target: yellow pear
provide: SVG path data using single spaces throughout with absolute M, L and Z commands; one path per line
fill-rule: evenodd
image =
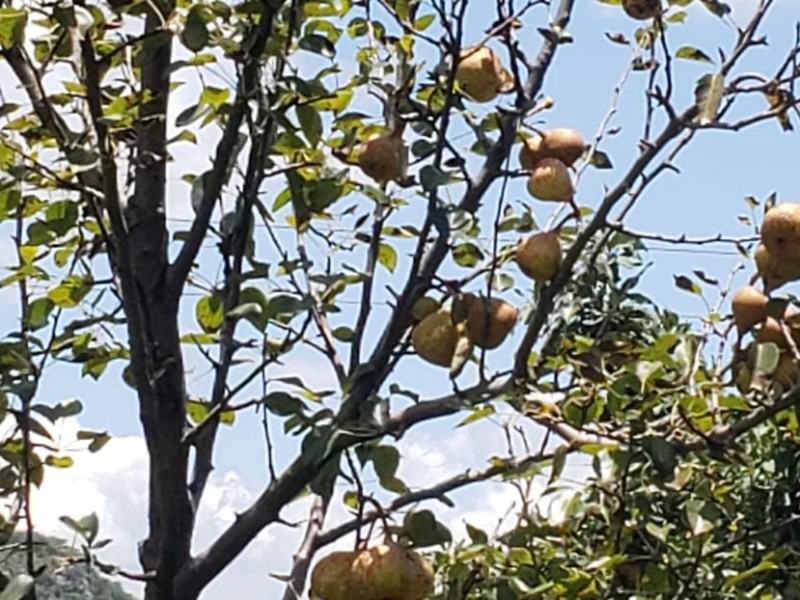
M 425 316 L 412 330 L 412 346 L 419 356 L 428 362 L 441 366 L 450 367 L 460 335 L 454 323 L 449 309 L 444 308 Z
M 584 153 L 586 145 L 580 133 L 573 129 L 567 128 L 558 128 L 533 135 L 524 141 L 518 157 L 523 170 L 531 171 L 543 158 L 557 158 L 567 166 L 573 165 Z
M 755 252 L 754 257 L 758 272 L 764 282 L 765 291 L 770 292 L 791 281 L 800 280 L 800 261 L 787 260 L 778 258 L 771 253 L 764 244 L 759 244 Z
M 622 6 L 627 15 L 636 20 L 646 20 L 656 18 L 662 11 L 661 0 L 622 0 Z
M 423 600 L 433 593 L 434 572 L 429 563 L 417 553 L 390 542 L 381 544 L 359 553 L 353 567 L 357 577 L 363 588 L 366 596 L 371 600 Z
M 432 298 L 426 296 L 421 298 L 416 301 L 412 308 L 412 314 L 415 320 L 420 321 L 429 315 L 435 312 L 441 308 L 441 303 Z
M 475 345 L 485 349 L 493 349 L 500 345 L 507 337 L 516 323 L 519 314 L 517 308 L 505 301 L 497 298 L 487 298 L 467 293 L 464 297 L 467 310 L 467 329 Z
M 739 336 L 743 335 L 754 326 L 764 321 L 767 316 L 767 311 L 768 297 L 752 286 L 745 286 L 737 291 L 734 295 L 731 302 L 734 321 L 736 325 Z
M 339 551 L 330 554 L 320 560 L 313 569 L 311 576 L 310 597 L 325 600 L 369 600 L 363 596 L 360 583 L 356 579 L 353 569 L 354 563 L 358 555 L 356 551 Z
M 402 130 L 398 129 L 390 133 L 369 140 L 361 144 L 358 149 L 358 165 L 364 173 L 379 183 L 398 180 L 405 176 L 406 166 L 406 149 L 402 137 Z
M 562 257 L 561 245 L 558 233 L 554 231 L 535 233 L 519 243 L 515 253 L 515 261 L 525 275 L 541 283 L 545 283 L 554 277 L 561 265 Z
M 790 203 L 783 203 L 773 207 L 765 214 L 761 229 L 761 239 L 769 254 L 780 261 L 787 261 L 800 262 L 800 204 Z
M 790 332 L 789 328 L 779 320 L 772 317 L 766 317 L 759 331 L 757 338 L 758 343 L 775 343 L 779 348 L 784 349 L 788 347 L 788 343 L 786 337 Z
M 461 92 L 476 102 L 485 103 L 494 100 L 500 92 L 508 86 L 510 75 L 505 71 L 497 54 L 489 47 L 483 46 L 478 48 L 470 48 L 462 50 L 456 71 L 455 79 Z
M 528 191 L 532 196 L 541 200 L 563 202 L 571 202 L 574 194 L 573 184 L 567 166 L 557 158 L 545 158 L 538 162 L 532 171 L 527 184 Z

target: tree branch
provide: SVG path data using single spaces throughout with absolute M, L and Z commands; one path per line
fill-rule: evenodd
M 300 455 L 206 550 L 185 566 L 177 578 L 176 589 L 189 598 L 200 590 L 218 573 L 266 526 L 278 519 L 282 507 L 298 495 L 314 476 L 321 460 L 326 459 L 335 451 L 364 440 L 358 438 L 343 441 L 325 457 L 309 453 Z M 432 278 L 446 255 L 448 244 L 447 236 L 441 234 L 423 257 L 417 272 L 411 275 L 398 302 L 396 309 L 367 366 L 354 381 L 337 417 L 339 423 L 355 420 L 361 406 L 388 374 L 394 349 L 412 322 L 411 307 L 428 289 Z M 527 110 L 534 106 L 534 98 L 540 89 L 557 47 L 557 36 L 549 36 L 544 42 L 537 59 L 531 64 L 528 78 L 524 87 L 526 97 L 517 99 L 517 110 L 505 113 L 501 119 L 501 140 L 491 149 L 478 176 L 462 198 L 458 208 L 472 213 L 477 209 L 483 196 L 493 181 L 502 174 L 502 166 L 512 147 L 516 132 Z M 553 28 L 566 29 L 575 0 L 562 0 L 553 22 Z M 185 247 L 180 254 L 190 253 L 180 263 L 188 273 L 194 254 Z M 196 235 L 202 239 L 202 232 Z
M 225 175 L 233 157 L 239 134 L 239 130 L 245 117 L 252 94 L 257 92 L 258 86 L 259 59 L 263 53 L 276 16 L 286 0 L 262 0 L 261 4 L 263 12 L 255 29 L 249 51 L 244 59 L 244 65 L 236 96 L 221 139 L 217 146 L 212 168 L 204 177 L 203 193 L 197 210 L 197 214 L 178 256 L 169 270 L 167 278 L 167 286 L 173 296 L 179 297 L 207 231 L 215 205 L 224 184 Z

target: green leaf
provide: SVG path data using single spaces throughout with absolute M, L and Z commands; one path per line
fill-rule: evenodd
M 476 544 L 484 545 L 488 543 L 488 535 L 482 530 L 476 527 L 469 524 L 470 523 L 465 523 L 465 527 L 468 535 L 471 541 Z
M 395 447 L 383 445 L 374 447 L 370 451 L 370 457 L 377 476 L 381 482 L 394 478 L 399 464 L 400 457 L 399 452 Z
M 201 298 L 197 303 L 195 309 L 196 320 L 205 333 L 213 333 L 218 331 L 221 327 L 224 321 L 225 316 L 224 311 L 224 304 L 222 299 L 218 294 L 214 294 Z
M 483 419 L 496 413 L 494 406 L 488 404 L 472 411 L 472 413 L 461 421 L 456 427 L 462 427 Z
M 416 547 L 425 547 L 443 544 L 452 541 L 452 536 L 448 529 L 442 524 L 437 521 L 433 513 L 428 510 L 421 510 L 419 511 L 409 512 L 404 519 L 403 526 L 404 532 Z
M 695 103 L 698 111 L 697 120 L 700 125 L 706 125 L 714 121 L 720 108 L 724 93 L 724 78 L 722 74 L 707 74 L 698 80 L 695 89 Z
M 82 412 L 83 406 L 79 399 L 73 399 L 71 400 L 63 400 L 53 407 L 41 404 L 36 404 L 31 407 L 32 410 L 44 416 L 52 422 L 54 422 L 59 419 L 76 416 Z
M 95 432 L 86 430 L 82 430 L 77 433 L 77 439 L 82 440 L 91 440 L 87 450 L 93 453 L 99 451 L 111 438 L 111 436 L 105 432 Z
M 354 338 L 355 335 L 353 330 L 349 327 L 343 326 L 335 328 L 332 332 L 334 338 L 342 342 L 351 342 Z
M 676 57 L 689 60 L 709 63 L 713 64 L 715 62 L 710 57 L 698 48 L 690 46 L 683 46 L 676 51 Z
M 671 476 L 678 463 L 677 453 L 674 447 L 664 439 L 659 437 L 648 437 L 644 439 L 643 448 L 652 461 L 653 464 L 662 476 L 667 477 Z
M 299 122 L 304 135 L 311 146 L 314 147 L 318 146 L 321 140 L 323 128 L 321 117 L 317 109 L 310 105 L 306 104 L 296 106 L 296 111 Z
M 304 403 L 299 399 L 285 392 L 273 392 L 265 396 L 263 401 L 267 409 L 274 414 L 282 417 L 286 417 L 297 414 L 303 414 L 306 408 Z
M 688 277 L 681 275 L 679 276 L 673 276 L 676 287 L 685 291 L 698 295 L 702 294 L 702 291 L 700 287 Z
M 70 275 L 65 278 L 59 286 L 48 291 L 47 296 L 56 306 L 63 308 L 72 308 L 78 306 L 91 289 L 90 280 L 86 278 L 76 275 Z
M 41 328 L 47 325 L 49 316 L 56 304 L 49 298 L 45 297 L 39 298 L 30 303 L 27 308 L 26 319 L 26 325 L 33 331 Z
M 454 261 L 460 266 L 469 268 L 477 266 L 484 257 L 483 253 L 479 247 L 472 243 L 467 242 L 455 246 L 452 251 Z
M 68 456 L 61 456 L 49 455 L 45 460 L 45 464 L 52 467 L 57 468 L 68 468 L 72 466 L 74 462 L 72 458 Z
M 188 13 L 185 24 L 180 36 L 181 42 L 190 50 L 194 52 L 199 52 L 209 43 L 209 33 L 205 22 L 200 13 L 200 10 L 194 8 Z
M 391 245 L 384 243 L 380 243 L 378 251 L 378 262 L 388 270 L 393 273 L 396 267 L 398 258 L 396 250 Z
M 779 567 L 772 562 L 767 560 L 764 560 L 754 567 L 730 576 L 726 577 L 723 588 L 728 589 L 734 588 L 739 584 L 758 575 L 775 570 Z
M 5 49 L 10 49 L 15 46 L 22 44 L 25 38 L 25 29 L 27 24 L 28 10 L 25 9 L 4 8 L 0 10 L 0 44 Z
M 718 0 L 701 0 L 702 4 L 711 12 L 715 15 L 719 17 L 723 17 L 730 13 L 732 9 L 729 5 L 725 3 Z
M 336 49 L 334 45 L 327 37 L 316 34 L 310 34 L 302 37 L 299 41 L 299 47 L 304 50 L 324 56 L 331 59 L 336 53 Z
M 68 516 L 63 516 L 58 519 L 70 528 L 76 533 L 85 539 L 91 545 L 95 539 L 99 530 L 99 520 L 96 513 L 92 513 L 76 521 L 72 518 Z

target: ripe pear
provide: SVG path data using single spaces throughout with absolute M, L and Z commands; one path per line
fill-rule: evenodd
M 429 315 L 435 312 L 441 308 L 441 304 L 436 300 L 427 296 L 419 299 L 415 302 L 412 308 L 412 315 L 416 321 L 420 321 Z
M 422 359 L 440 366 L 450 367 L 460 335 L 452 319 L 451 310 L 443 308 L 424 317 L 414 328 L 412 332 L 412 346 Z
M 528 191 L 532 196 L 541 200 L 563 202 L 572 202 L 574 193 L 573 183 L 566 165 L 560 160 L 556 158 L 543 158 L 533 169 L 527 184 Z
M 464 297 L 468 313 L 467 318 L 467 329 L 475 345 L 485 349 L 493 349 L 500 345 L 507 337 L 516 323 L 519 312 L 514 306 L 503 300 L 496 298 L 487 298 L 467 293 Z
M 358 553 L 353 551 L 339 551 L 330 554 L 319 561 L 314 568 L 311 575 L 310 597 L 325 600 L 366 600 L 361 589 L 361 585 L 357 580 L 353 569 Z
M 354 571 L 367 597 L 372 600 L 422 600 L 432 594 L 434 578 L 433 569 L 427 561 L 414 551 L 403 548 L 393 543 L 387 542 L 363 551 L 358 556 L 354 564 Z
M 800 261 L 800 204 L 792 203 L 783 203 L 773 207 L 765 214 L 761 229 L 761 240 L 770 255 L 781 261 Z
M 784 349 L 788 347 L 788 343 L 786 337 L 790 332 L 789 328 L 783 323 L 773 317 L 766 317 L 760 328 L 757 338 L 758 343 L 775 343 L 779 348 Z
M 540 283 L 545 283 L 554 277 L 561 265 L 562 257 L 561 245 L 558 233 L 554 231 L 535 233 L 519 243 L 515 253 L 515 261 L 525 275 Z
M 540 161 L 545 158 L 557 158 L 567 166 L 572 166 L 584 153 L 586 145 L 580 133 L 573 129 L 567 128 L 558 128 L 541 133 L 543 135 L 535 134 L 525 140 L 520 151 L 519 158 L 522 169 L 528 171 L 533 170 Z
M 656 18 L 662 11 L 661 0 L 622 0 L 622 5 L 624 10 L 629 17 L 638 20 L 646 20 Z
M 764 244 L 760 244 L 756 249 L 754 257 L 758 272 L 764 282 L 765 291 L 770 292 L 791 281 L 800 280 L 800 262 L 796 261 L 781 259 L 774 256 L 767 248 Z
M 368 140 L 360 145 L 358 151 L 358 165 L 364 173 L 379 183 L 398 180 L 405 176 L 406 168 L 406 149 L 402 137 L 402 130 L 398 129 L 390 133 Z
M 456 71 L 455 79 L 461 92 L 476 102 L 485 103 L 494 100 L 500 92 L 504 90 L 509 84 L 510 76 L 504 68 L 497 54 L 490 48 L 484 46 L 477 48 L 470 48 L 462 50 Z
M 734 295 L 731 301 L 734 321 L 736 325 L 739 335 L 742 336 L 754 326 L 764 321 L 767 316 L 767 311 L 768 297 L 752 286 L 745 286 L 738 290 Z

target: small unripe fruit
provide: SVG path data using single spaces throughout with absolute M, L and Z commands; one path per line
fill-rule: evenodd
M 573 165 L 584 153 L 586 145 L 581 135 L 576 130 L 568 128 L 557 128 L 552 130 L 532 135 L 524 141 L 519 156 L 520 163 L 523 170 L 533 170 L 540 161 L 546 158 L 557 158 L 567 166 Z
M 556 274 L 561 266 L 562 256 L 561 243 L 557 232 L 553 231 L 535 233 L 518 244 L 515 254 L 515 261 L 525 275 L 540 283 L 544 283 L 552 279 Z
M 761 236 L 762 242 L 769 254 L 780 261 L 800 261 L 800 204 L 790 203 L 783 203 L 773 207 L 765 214 L 761 229 Z
M 534 167 L 527 184 L 528 191 L 533 197 L 546 201 L 569 202 L 573 201 L 574 190 L 569 171 L 563 162 L 555 158 L 545 158 Z
M 765 295 L 755 288 L 751 286 L 745 286 L 737 291 L 734 295 L 731 302 L 734 321 L 740 336 L 744 335 L 748 331 L 753 327 L 766 319 L 768 299 Z
M 483 103 L 493 101 L 507 84 L 509 76 L 504 69 L 498 56 L 491 48 L 483 46 L 477 49 L 473 48 L 462 50 L 461 55 L 456 71 L 456 81 L 459 87 L 460 91 L 476 102 Z
M 464 296 L 467 310 L 467 329 L 475 345 L 485 349 L 493 349 L 500 345 L 510 333 L 516 323 L 518 316 L 518 310 L 508 302 L 497 298 L 487 298 L 468 294 Z
M 358 165 L 364 173 L 379 183 L 398 180 L 405 176 L 406 163 L 405 148 L 401 135 L 400 130 L 369 140 L 361 144 L 358 150 Z
M 660 15 L 662 11 L 661 0 L 623 0 L 622 5 L 624 10 L 629 17 L 638 20 L 645 20 L 652 19 Z
M 414 328 L 412 332 L 412 346 L 419 356 L 428 362 L 441 366 L 450 367 L 460 335 L 452 320 L 450 309 L 441 309 L 424 317 Z

